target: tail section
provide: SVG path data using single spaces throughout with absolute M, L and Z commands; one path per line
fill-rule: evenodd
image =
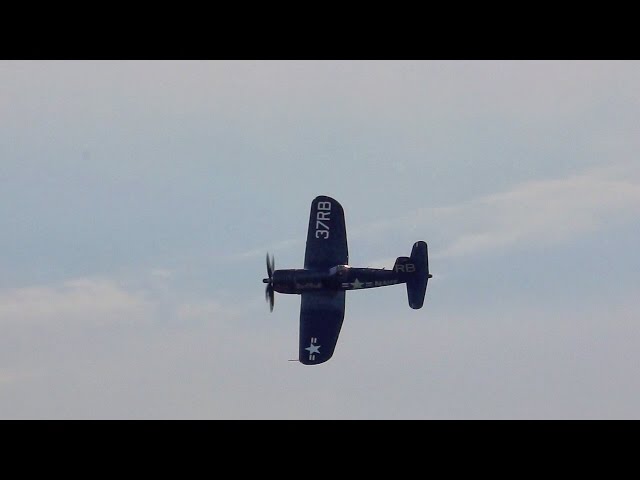
M 409 306 L 413 309 L 419 309 L 423 306 L 428 280 L 433 276 L 429 273 L 427 244 L 423 241 L 418 241 L 413 246 L 411 257 L 398 257 L 394 266 L 394 270 L 398 273 L 400 280 L 406 282 Z
M 411 258 L 402 256 L 397 258 L 395 263 L 393 269 L 398 275 L 401 280 L 404 281 L 408 278 L 407 274 L 415 272 L 415 267 L 412 263 Z

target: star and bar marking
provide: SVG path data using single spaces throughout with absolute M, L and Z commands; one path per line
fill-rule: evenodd
M 352 282 L 348 282 L 342 283 L 342 288 L 346 288 L 350 287 L 354 289 L 358 289 L 368 285 L 366 283 L 360 282 L 357 278 Z
M 316 345 L 314 344 L 318 341 L 316 337 L 311 337 L 310 342 L 310 346 L 305 348 L 305 350 L 309 351 L 309 360 L 315 360 L 315 354 L 320 354 L 319 348 L 320 350 L 321 345 Z

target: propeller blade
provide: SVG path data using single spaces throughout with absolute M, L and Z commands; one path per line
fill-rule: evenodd
M 266 261 L 267 271 L 269 279 L 271 279 L 273 274 L 273 268 L 272 263 L 271 263 L 269 258 L 269 254 L 267 253 L 266 257 Z
M 272 312 L 274 307 L 274 301 L 275 293 L 273 287 L 273 274 L 275 270 L 275 265 L 274 258 L 269 256 L 267 251 L 266 258 L 266 264 L 268 276 L 268 279 L 263 279 L 263 282 L 267 284 L 265 290 L 265 300 L 269 303 L 270 307 L 270 311 Z
M 274 307 L 274 292 L 273 287 L 269 284 L 268 284 L 265 289 L 265 298 L 268 303 L 269 303 L 270 307 L 270 311 L 272 312 Z
M 270 312 L 273 312 L 274 306 L 274 302 L 275 296 L 273 288 L 271 287 L 269 290 L 270 309 Z

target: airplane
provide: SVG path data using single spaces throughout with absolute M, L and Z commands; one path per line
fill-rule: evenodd
M 346 291 L 406 283 L 409 307 L 419 309 L 423 306 L 428 280 L 433 276 L 429 273 L 427 244 L 423 241 L 415 241 L 410 257 L 397 257 L 392 270 L 369 268 L 355 268 L 348 265 L 348 251 L 344 211 L 339 202 L 328 196 L 318 196 L 312 201 L 307 235 L 304 265 L 304 269 L 289 269 L 275 270 L 275 261 L 267 252 L 266 263 L 268 277 L 262 280 L 266 283 L 265 296 L 273 312 L 275 292 L 301 295 L 299 343 L 299 362 L 305 365 L 316 365 L 328 361 L 333 355 L 344 318 Z

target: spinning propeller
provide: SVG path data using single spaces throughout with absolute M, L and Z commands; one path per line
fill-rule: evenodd
M 266 264 L 267 268 L 268 278 L 263 279 L 263 283 L 266 283 L 265 295 L 266 301 L 268 301 L 270 306 L 270 310 L 272 313 L 274 306 L 274 300 L 273 277 L 273 273 L 275 269 L 274 257 L 270 258 L 267 252 L 266 260 Z

